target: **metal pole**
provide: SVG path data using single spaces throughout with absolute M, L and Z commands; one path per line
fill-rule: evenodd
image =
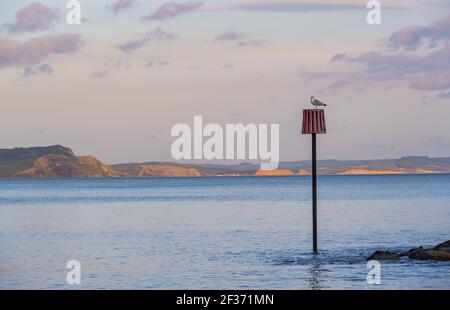
M 314 132 L 312 135 L 312 195 L 313 203 L 312 207 L 313 219 L 313 252 L 316 253 L 318 252 L 317 247 L 317 169 L 316 146 L 316 135 Z

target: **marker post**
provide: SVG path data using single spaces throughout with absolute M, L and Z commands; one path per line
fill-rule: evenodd
M 312 221 L 313 231 L 313 252 L 316 253 L 318 252 L 317 239 L 317 157 L 316 134 L 326 134 L 325 114 L 323 109 L 303 109 L 303 115 L 302 134 L 311 134 L 312 138 L 312 213 L 313 217 Z

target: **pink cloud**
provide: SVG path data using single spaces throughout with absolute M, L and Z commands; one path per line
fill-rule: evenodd
M 0 37 L 0 67 L 34 65 L 38 64 L 52 54 L 69 54 L 77 52 L 82 44 L 82 40 L 80 34 L 62 34 L 58 35 L 49 35 L 30 39 L 24 42 L 22 42 L 4 37 Z
M 132 7 L 135 3 L 135 0 L 117 0 L 110 6 L 107 8 L 110 10 L 115 14 L 117 14 Z
M 183 3 L 179 3 L 172 1 L 163 4 L 156 9 L 153 13 L 147 16 L 142 17 L 142 19 L 147 21 L 156 20 L 164 20 L 173 18 L 189 13 L 193 12 L 199 9 L 203 4 L 203 2 L 191 1 Z
M 411 82 L 410 86 L 412 89 L 423 90 L 444 90 L 450 88 L 450 71 L 443 71 L 441 72 L 434 72 L 428 73 L 418 78 Z
M 26 7 L 19 10 L 16 14 L 16 20 L 11 24 L 6 24 L 6 28 L 10 33 L 14 33 L 31 32 L 47 30 L 52 28 L 54 23 L 59 20 L 60 16 L 58 10 L 48 7 L 38 2 L 34 2 Z
M 390 37 L 389 41 L 391 45 L 395 48 L 404 47 L 407 49 L 414 50 L 421 46 L 423 40 L 427 39 L 431 40 L 432 46 L 440 41 L 448 41 L 450 38 L 450 15 L 444 18 L 443 18 L 430 26 L 410 26 L 402 29 L 396 32 Z
M 423 37 L 426 36 L 428 31 L 426 27 L 420 26 L 409 26 L 395 33 L 391 36 L 390 41 L 395 48 L 402 46 L 408 47 L 410 49 L 415 49 L 419 47 Z
M 342 61 L 353 63 L 358 63 L 365 66 L 362 70 L 350 72 L 332 72 L 313 75 L 315 74 L 304 75 L 305 80 L 331 78 L 330 91 L 337 91 L 346 86 L 364 83 L 367 86 L 374 83 L 392 81 L 405 81 L 411 89 L 434 91 L 437 90 L 444 90 L 450 88 L 450 47 L 443 48 L 423 55 L 412 53 L 400 52 L 393 54 L 389 54 L 378 51 L 367 52 L 352 58 L 348 57 L 342 58 Z
M 391 35 L 384 50 L 366 52 L 352 58 L 345 53 L 336 54 L 330 62 L 344 62 L 361 65 L 362 69 L 349 71 L 334 72 L 318 75 L 316 79 L 330 79 L 329 90 L 337 91 L 347 86 L 361 85 L 369 86 L 375 83 L 393 82 L 400 81 L 405 84 L 411 89 L 426 91 L 445 91 L 450 89 L 450 15 L 427 27 L 423 26 L 412 26 L 404 28 Z M 417 51 L 423 44 L 425 39 L 430 40 L 432 49 Z M 305 80 L 310 79 L 314 74 L 304 76 Z

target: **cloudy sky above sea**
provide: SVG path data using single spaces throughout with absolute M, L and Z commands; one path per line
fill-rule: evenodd
M 170 148 L 174 139 L 170 135 L 171 127 L 177 123 L 193 124 L 194 115 L 203 115 L 203 123 L 257 123 L 280 123 L 280 156 L 282 161 L 310 159 L 310 137 L 300 135 L 301 109 L 309 107 L 309 98 L 313 95 L 330 104 L 326 110 L 328 134 L 319 137 L 319 158 L 324 159 L 355 159 L 392 158 L 409 155 L 450 156 L 450 2 L 434 0 L 383 0 L 381 25 L 368 25 L 366 0 L 242 0 L 212 1 L 108 0 L 82 1 L 82 25 L 66 24 L 66 0 L 31 1 L 23 0 L 0 0 L 0 148 L 61 144 L 72 147 L 78 155 L 90 154 L 107 163 L 142 161 L 171 161 Z

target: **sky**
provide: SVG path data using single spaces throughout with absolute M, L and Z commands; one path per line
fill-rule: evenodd
M 24 0 L 0 0 L 0 148 L 39 146 L 61 144 L 72 148 L 78 155 L 93 155 L 106 163 L 157 161 L 172 161 L 170 150 L 174 138 L 169 134 L 176 123 L 193 124 L 194 115 L 202 115 L 204 123 L 232 124 L 237 123 L 280 124 L 280 157 L 282 161 L 310 159 L 310 136 L 301 135 L 301 110 L 310 107 L 310 97 L 314 96 L 327 103 L 326 113 L 328 133 L 318 138 L 319 159 L 369 159 L 396 158 L 409 155 L 450 156 L 450 2 L 435 0 L 382 0 L 381 25 L 368 25 L 366 0 L 245 0 L 211 1 L 108 0 L 82 1 L 82 24 L 70 26 L 65 20 L 67 0 L 30 1 Z

